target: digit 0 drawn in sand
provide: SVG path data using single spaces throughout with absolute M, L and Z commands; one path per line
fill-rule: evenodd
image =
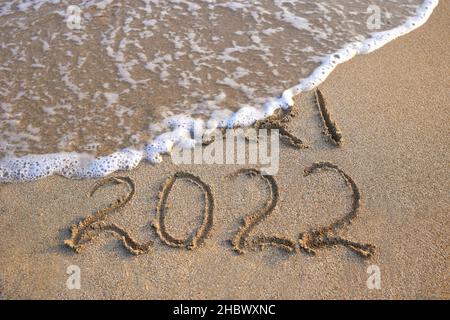
M 100 234 L 105 231 L 111 232 L 119 236 L 125 248 L 132 254 L 137 255 L 147 253 L 152 243 L 150 242 L 143 244 L 136 242 L 127 231 L 113 223 L 107 222 L 105 221 L 107 217 L 115 211 L 122 208 L 131 200 L 135 193 L 135 185 L 132 179 L 128 177 L 110 177 L 98 181 L 92 188 L 88 196 L 92 197 L 98 189 L 107 185 L 110 184 L 116 185 L 125 184 L 129 191 L 127 195 L 120 197 L 106 208 L 100 210 L 84 219 L 77 225 L 73 225 L 71 228 L 71 238 L 63 242 L 77 253 L 80 253 L 85 247 L 85 246 Z
M 193 249 L 202 243 L 208 236 L 213 226 L 214 198 L 210 187 L 198 177 L 192 174 L 185 172 L 178 172 L 171 176 L 162 184 L 162 187 L 159 193 L 159 202 L 156 208 L 157 217 L 152 224 L 161 240 L 168 245 L 174 247 L 184 247 L 188 249 Z M 165 217 L 167 209 L 167 205 L 168 197 L 175 183 L 179 179 L 184 179 L 189 181 L 200 188 L 203 192 L 204 198 L 203 221 L 197 230 L 189 237 L 185 239 L 178 239 L 170 235 L 167 231 L 165 224 Z
M 315 163 L 310 167 L 305 169 L 304 176 L 314 174 L 322 170 L 329 170 L 334 171 L 341 175 L 345 182 L 352 190 L 352 196 L 353 200 L 351 210 L 343 217 L 335 221 L 329 226 L 316 229 L 306 233 L 301 233 L 299 236 L 299 244 L 301 249 L 306 252 L 311 254 L 315 254 L 316 250 L 328 246 L 333 246 L 340 245 L 348 248 L 365 258 L 368 258 L 374 255 L 375 251 L 375 246 L 368 244 L 364 244 L 353 242 L 338 236 L 336 236 L 337 231 L 350 224 L 357 217 L 361 201 L 361 197 L 359 189 L 353 179 L 336 165 L 328 162 L 318 162 L 320 163 Z
M 258 176 L 265 181 L 270 192 L 270 197 L 263 207 L 255 213 L 244 217 L 242 225 L 235 236 L 232 241 L 233 250 L 242 255 L 245 251 L 244 249 L 249 246 L 247 239 L 250 234 L 255 227 L 264 220 L 268 218 L 276 206 L 279 199 L 278 185 L 273 177 L 264 175 L 257 169 L 241 169 L 231 176 L 237 176 L 243 174 L 252 177 Z M 286 238 L 274 236 L 256 237 L 252 240 L 252 244 L 262 249 L 267 246 L 274 246 L 290 252 L 295 251 L 295 243 L 293 240 Z
M 341 146 L 343 142 L 342 134 L 335 121 L 332 120 L 331 115 L 326 106 L 326 102 L 324 97 L 320 89 L 316 89 L 315 94 L 315 102 L 319 110 L 320 114 L 325 130 L 324 132 L 329 138 L 336 146 Z

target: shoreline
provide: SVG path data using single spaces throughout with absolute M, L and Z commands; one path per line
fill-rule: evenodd
M 104 177 L 115 172 L 126 171 L 134 169 L 144 160 L 154 164 L 161 163 L 163 155 L 170 154 L 173 146 L 179 143 L 185 145 L 195 145 L 195 139 L 191 137 L 199 125 L 197 119 L 183 116 L 175 116 L 163 121 L 177 123 L 171 130 L 159 135 L 152 142 L 147 144 L 141 149 L 126 148 L 105 156 L 98 157 L 91 155 L 72 152 L 64 152 L 52 154 L 30 155 L 19 157 L 6 157 L 0 160 L 0 183 L 32 181 L 54 175 L 77 179 L 89 178 L 94 179 Z M 387 31 L 373 33 L 372 37 L 360 42 L 352 42 L 337 51 L 326 56 L 320 64 L 311 74 L 297 85 L 284 91 L 279 98 L 275 98 L 265 103 L 261 108 L 245 107 L 238 110 L 225 120 L 221 120 L 216 128 L 209 128 L 207 120 L 203 125 L 205 133 L 217 128 L 220 129 L 252 126 L 257 122 L 269 118 L 281 110 L 286 111 L 294 107 L 296 96 L 307 93 L 315 89 L 328 78 L 335 68 L 359 55 L 369 54 L 391 42 L 419 28 L 426 23 L 438 4 L 440 0 L 425 0 L 417 10 L 416 16 L 410 18 L 403 24 Z
M 105 221 L 117 226 L 138 243 L 154 243 L 146 254 L 134 256 L 124 248 L 124 236 L 116 232 L 102 232 L 77 255 L 63 242 L 71 238 L 70 228 L 127 194 L 126 185 L 120 184 L 100 188 L 91 197 L 87 197 L 96 182 L 92 180 L 71 180 L 55 175 L 32 182 L 0 184 L 0 233 L 0 299 L 9 299 L 374 299 L 449 299 L 448 277 L 450 236 L 448 230 L 448 143 L 447 139 L 450 98 L 445 80 L 449 73 L 450 52 L 447 39 L 449 3 L 441 1 L 428 22 L 421 28 L 368 55 L 359 56 L 338 67 L 320 87 L 334 121 L 338 124 L 345 142 L 339 149 L 322 133 L 324 128 L 311 91 L 295 98 L 300 113 L 287 124 L 291 132 L 310 143 L 311 148 L 299 150 L 281 143 L 280 171 L 274 177 L 277 188 L 256 177 L 241 175 L 230 179 L 235 172 L 248 166 L 221 165 L 217 166 L 174 165 L 168 159 L 155 166 L 143 162 L 131 171 L 114 173 L 113 177 L 128 177 L 135 185 L 132 198 L 123 208 L 108 215 Z M 332 170 L 306 175 L 304 171 L 318 162 L 330 162 L 347 174 L 360 191 L 360 208 L 351 225 L 339 230 L 336 236 L 351 242 L 376 246 L 375 255 L 366 260 L 342 242 L 318 248 L 315 256 L 298 250 L 292 252 L 272 247 L 235 254 L 231 240 L 238 238 L 244 217 L 250 217 L 261 209 L 268 199 L 278 199 L 269 215 L 249 232 L 248 240 L 274 237 L 294 240 L 297 250 L 302 234 L 337 222 L 352 210 L 354 195 L 346 180 Z M 210 220 L 204 220 L 205 199 L 213 198 L 213 222 L 207 237 L 199 231 L 201 243 L 190 251 L 184 246 L 170 246 L 161 240 L 152 226 L 161 226 L 157 210 L 165 181 L 179 171 L 191 173 L 209 187 L 203 188 L 187 180 L 176 181 L 164 203 L 165 231 L 176 239 L 183 239 L 203 225 L 209 227 Z M 80 290 L 69 290 L 66 286 L 70 266 L 78 266 L 82 272 Z M 367 288 L 368 269 L 377 265 L 381 271 L 381 290 Z M 275 189 L 279 196 L 270 196 Z

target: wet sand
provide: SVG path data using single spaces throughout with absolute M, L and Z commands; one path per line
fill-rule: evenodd
M 248 240 L 276 238 L 291 240 L 296 250 L 286 250 L 286 246 L 268 247 L 258 250 L 243 249 L 243 254 L 236 253 L 236 239 L 242 231 L 242 220 L 267 207 L 265 202 L 274 200 L 274 186 L 261 178 L 242 175 L 232 178 L 231 174 L 247 166 L 176 166 L 168 159 L 156 167 L 143 162 L 135 171 L 118 173 L 114 177 L 130 177 L 114 186 L 100 188 L 90 197 L 86 196 L 96 182 L 91 180 L 76 181 L 53 177 L 30 183 L 1 185 L 0 190 L 0 294 L 3 299 L 32 298 L 39 299 L 122 298 L 173 299 L 237 298 L 302 299 L 309 298 L 380 299 L 450 298 L 449 277 L 449 227 L 448 124 L 450 99 L 447 80 L 450 62 L 448 38 L 450 4 L 442 1 L 425 26 L 391 43 L 372 54 L 358 57 L 339 67 L 320 88 L 328 110 L 341 131 L 343 143 L 338 147 L 325 135 L 314 91 L 297 98 L 299 113 L 287 126 L 298 137 L 308 141 L 310 148 L 301 150 L 281 143 L 280 172 L 274 176 L 278 201 L 267 217 L 246 234 Z M 344 171 L 354 182 L 361 197 L 357 214 L 350 225 L 339 229 L 336 236 L 354 243 L 374 245 L 376 249 L 372 257 L 364 258 L 343 241 L 336 246 L 319 246 L 313 255 L 299 249 L 299 234 L 328 226 L 352 213 L 355 203 L 355 192 L 335 170 L 326 170 L 305 176 L 304 170 L 317 162 L 329 162 Z M 71 237 L 70 227 L 122 197 L 121 210 L 106 213 L 104 228 L 115 231 L 116 236 L 104 231 L 77 254 L 63 242 Z M 164 194 L 160 194 L 161 187 L 169 177 L 180 171 L 191 173 L 202 180 L 177 179 L 167 197 L 165 210 L 156 210 Z M 69 265 L 79 266 L 81 271 L 81 290 L 68 290 L 66 269 Z M 372 265 L 379 266 L 381 273 L 381 290 L 369 290 L 367 286 L 367 268 Z M 140 255 L 133 255 L 128 249 L 136 248 L 130 239 L 140 244 L 153 243 Z M 130 194 L 126 181 L 134 183 L 134 194 L 129 202 L 125 196 Z M 165 242 L 159 238 L 152 224 L 159 229 Z M 162 233 L 160 214 L 165 216 Z M 197 236 L 192 236 L 192 230 L 197 230 Z M 312 243 L 303 239 L 303 245 Z

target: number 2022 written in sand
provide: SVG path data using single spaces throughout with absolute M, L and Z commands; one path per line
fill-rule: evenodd
M 373 245 L 354 242 L 341 237 L 337 235 L 338 231 L 349 224 L 357 217 L 360 206 L 360 191 L 352 178 L 336 165 L 328 162 L 319 162 L 304 170 L 305 175 L 318 174 L 322 171 L 332 171 L 341 177 L 352 192 L 352 207 L 342 218 L 333 221 L 330 225 L 299 234 L 297 241 L 290 238 L 277 236 L 250 236 L 255 227 L 260 224 L 269 217 L 277 205 L 279 198 L 279 187 L 274 177 L 263 175 L 258 169 L 241 169 L 231 176 L 244 175 L 262 180 L 270 191 L 270 195 L 262 208 L 256 212 L 245 217 L 242 222 L 241 226 L 231 241 L 233 250 L 242 255 L 246 249 L 263 248 L 273 246 L 289 252 L 294 252 L 298 249 L 309 254 L 315 254 L 317 249 L 329 246 L 345 246 L 364 258 L 370 258 L 374 253 L 375 249 Z M 156 210 L 156 218 L 152 225 L 161 241 L 169 246 L 193 249 L 202 244 L 210 234 L 214 223 L 214 197 L 210 187 L 198 177 L 188 172 L 177 172 L 163 183 L 159 195 L 159 200 Z M 128 194 L 119 198 L 113 203 L 82 220 L 78 225 L 71 226 L 71 238 L 64 242 L 77 253 L 81 253 L 85 246 L 102 232 L 112 232 L 119 236 L 125 248 L 134 255 L 148 254 L 153 242 L 139 243 L 123 228 L 106 220 L 112 213 L 126 206 L 134 196 L 136 189 L 133 180 L 128 177 L 109 177 L 98 182 L 94 185 L 89 194 L 90 197 L 100 188 L 110 184 L 125 184 L 128 189 Z M 178 179 L 187 180 L 202 190 L 204 203 L 202 223 L 185 239 L 179 239 L 171 235 L 166 229 L 165 220 L 168 197 L 175 183 Z M 332 142 L 337 145 L 341 145 L 342 137 L 325 106 L 325 102 L 321 92 L 317 90 L 315 96 L 317 105 L 327 134 Z M 298 145 L 297 141 L 301 141 L 284 131 L 285 136 Z

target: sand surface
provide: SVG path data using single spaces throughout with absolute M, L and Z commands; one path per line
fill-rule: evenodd
M 102 233 L 77 255 L 63 242 L 71 237 L 70 227 L 127 193 L 126 184 L 101 188 L 91 197 L 86 197 L 95 181 L 67 180 L 57 176 L 31 183 L 9 184 L 0 186 L 0 298 L 76 299 L 83 298 L 213 299 L 246 298 L 262 299 L 347 298 L 378 299 L 450 298 L 449 271 L 449 159 L 448 127 L 450 99 L 448 81 L 450 70 L 449 22 L 450 3 L 443 0 L 425 26 L 369 55 L 358 57 L 339 67 L 321 87 L 328 109 L 343 133 L 344 145 L 337 147 L 325 136 L 313 92 L 298 97 L 299 114 L 288 125 L 295 135 L 308 141 L 311 148 L 300 150 L 281 144 L 280 172 L 274 177 L 278 186 L 279 200 L 270 216 L 251 231 L 248 238 L 278 236 L 297 242 L 300 233 L 330 224 L 351 210 L 354 195 L 339 174 L 331 170 L 304 176 L 304 169 L 316 162 L 325 161 L 335 164 L 353 178 L 361 194 L 361 206 L 358 216 L 351 225 L 339 231 L 338 236 L 354 242 L 376 246 L 376 255 L 366 260 L 345 246 L 319 248 L 313 256 L 299 250 L 290 253 L 271 247 L 261 250 L 246 250 L 241 256 L 235 253 L 230 242 L 236 235 L 244 217 L 253 214 L 262 207 L 270 195 L 268 185 L 258 177 L 228 177 L 243 166 L 174 166 L 169 158 L 157 167 L 144 163 L 132 172 L 117 173 L 113 176 L 131 178 L 135 185 L 135 194 L 126 205 L 106 218 L 140 243 L 154 242 L 147 253 L 137 256 L 130 254 L 119 239 L 107 232 Z M 213 225 L 208 238 L 192 250 L 163 243 L 151 225 L 157 216 L 158 193 L 163 182 L 179 170 L 194 174 L 210 187 L 214 202 Z M 187 180 L 177 180 L 167 200 L 165 231 L 175 238 L 184 238 L 202 223 L 205 197 L 202 190 Z M 68 290 L 66 269 L 69 265 L 79 266 L 81 271 L 81 290 Z M 381 290 L 369 290 L 367 286 L 367 268 L 373 264 L 381 270 Z

